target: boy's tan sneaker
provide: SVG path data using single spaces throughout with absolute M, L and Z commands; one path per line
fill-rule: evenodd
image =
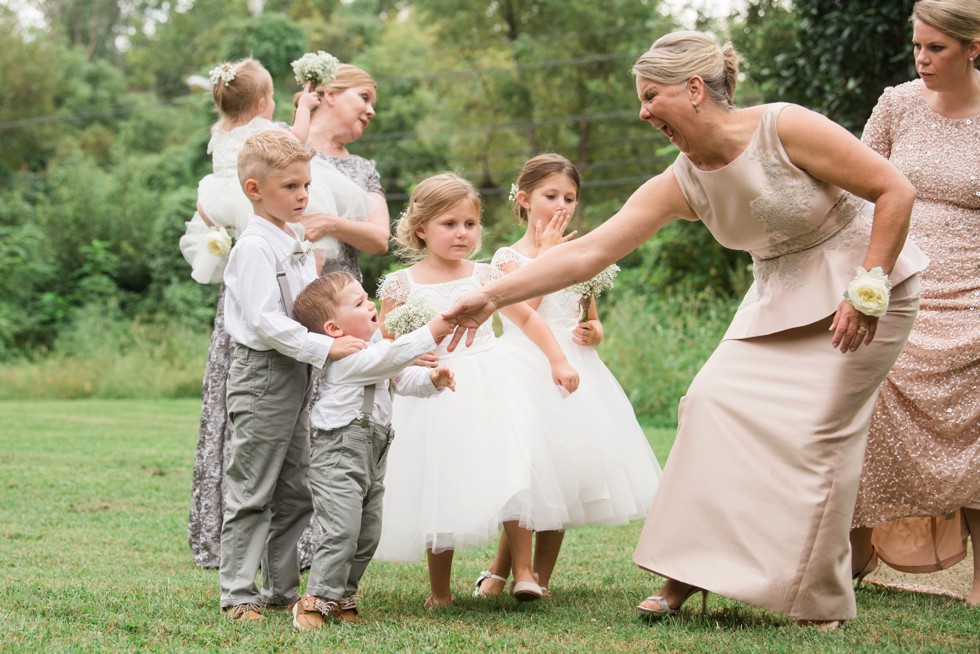
M 327 600 L 311 595 L 304 595 L 293 607 L 293 626 L 301 630 L 313 630 L 321 628 L 325 623 L 327 618 L 340 618 L 340 605 L 335 601 Z
M 227 607 L 221 609 L 221 613 L 228 616 L 233 620 L 260 621 L 264 618 L 257 603 L 244 603 Z

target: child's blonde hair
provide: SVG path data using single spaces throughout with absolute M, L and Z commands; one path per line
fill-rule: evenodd
M 338 309 L 337 297 L 340 292 L 349 285 L 358 281 L 349 273 L 344 271 L 335 271 L 323 275 L 319 277 L 305 287 L 295 299 L 293 309 L 294 319 L 305 327 L 311 332 L 324 334 L 323 324 L 335 317 Z
M 397 254 L 403 259 L 415 261 L 425 258 L 426 243 L 416 235 L 418 227 L 446 212 L 463 201 L 472 202 L 479 216 L 482 211 L 482 203 L 479 193 L 471 183 L 462 177 L 452 172 L 443 172 L 427 178 L 418 183 L 411 193 L 408 206 L 401 216 L 395 228 L 395 241 L 399 246 Z M 476 252 L 482 247 L 479 241 L 468 255 Z
M 243 186 L 248 179 L 263 180 L 268 176 L 284 169 L 296 161 L 310 162 L 315 153 L 307 149 L 287 130 L 270 129 L 262 131 L 246 139 L 237 156 L 237 168 L 240 182 Z
M 377 84 L 371 75 L 359 67 L 350 64 L 340 63 L 336 76 L 327 84 L 318 86 L 312 90 L 322 97 L 326 92 L 339 93 L 351 88 L 368 87 L 373 90 L 376 98 L 377 92 Z M 293 105 L 297 106 L 301 92 L 296 92 L 293 97 Z
M 554 174 L 560 174 L 566 176 L 574 183 L 577 197 L 580 191 L 581 183 L 579 171 L 566 157 L 555 153 L 544 153 L 529 159 L 523 166 L 515 183 L 516 191 L 523 191 L 529 195 L 544 182 L 544 180 Z M 521 224 L 526 223 L 528 219 L 527 210 L 514 198 L 513 211 Z
M 215 68 L 231 78 L 228 82 L 219 76 L 212 78 L 212 97 L 219 114 L 219 119 L 212 127 L 212 131 L 225 131 L 242 124 L 246 123 L 254 117 L 259 102 L 270 94 L 273 88 L 271 75 L 257 59 L 246 58 L 233 62 L 224 62 Z

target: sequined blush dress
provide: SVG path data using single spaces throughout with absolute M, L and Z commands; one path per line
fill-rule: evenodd
M 885 89 L 865 129 L 863 141 L 894 163 L 918 190 L 908 237 L 931 258 L 929 268 L 921 274 L 921 306 L 906 346 L 884 382 L 874 410 L 854 518 L 854 526 L 875 526 L 873 540 L 880 557 L 893 567 L 910 572 L 927 572 L 950 566 L 965 556 L 965 528 L 958 508 L 980 509 L 980 116 L 953 120 L 933 112 L 923 97 L 921 79 Z

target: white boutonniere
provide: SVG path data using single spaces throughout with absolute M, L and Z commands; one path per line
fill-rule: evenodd
M 308 256 L 313 254 L 314 250 L 314 245 L 311 241 L 307 240 L 303 240 L 301 244 L 302 252 L 303 250 L 304 255 Z
M 880 317 L 886 313 L 890 297 L 891 282 L 881 267 L 875 267 L 868 271 L 861 267 L 857 267 L 855 277 L 851 282 L 843 295 L 859 313 L 874 317 Z

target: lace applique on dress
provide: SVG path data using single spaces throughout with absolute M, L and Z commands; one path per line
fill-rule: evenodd
M 388 274 L 379 281 L 378 290 L 378 295 L 381 300 L 392 300 L 400 304 L 407 302 L 412 285 L 406 269 L 402 269 Z
M 475 268 L 474 273 L 477 280 L 480 286 L 483 286 L 493 281 L 502 277 L 504 273 L 497 268 L 489 264 L 481 263 L 474 263 Z
M 527 258 L 516 250 L 510 247 L 502 247 L 495 252 L 492 258 L 490 265 L 498 269 L 502 269 L 509 264 L 515 264 L 519 267 L 523 266 Z

